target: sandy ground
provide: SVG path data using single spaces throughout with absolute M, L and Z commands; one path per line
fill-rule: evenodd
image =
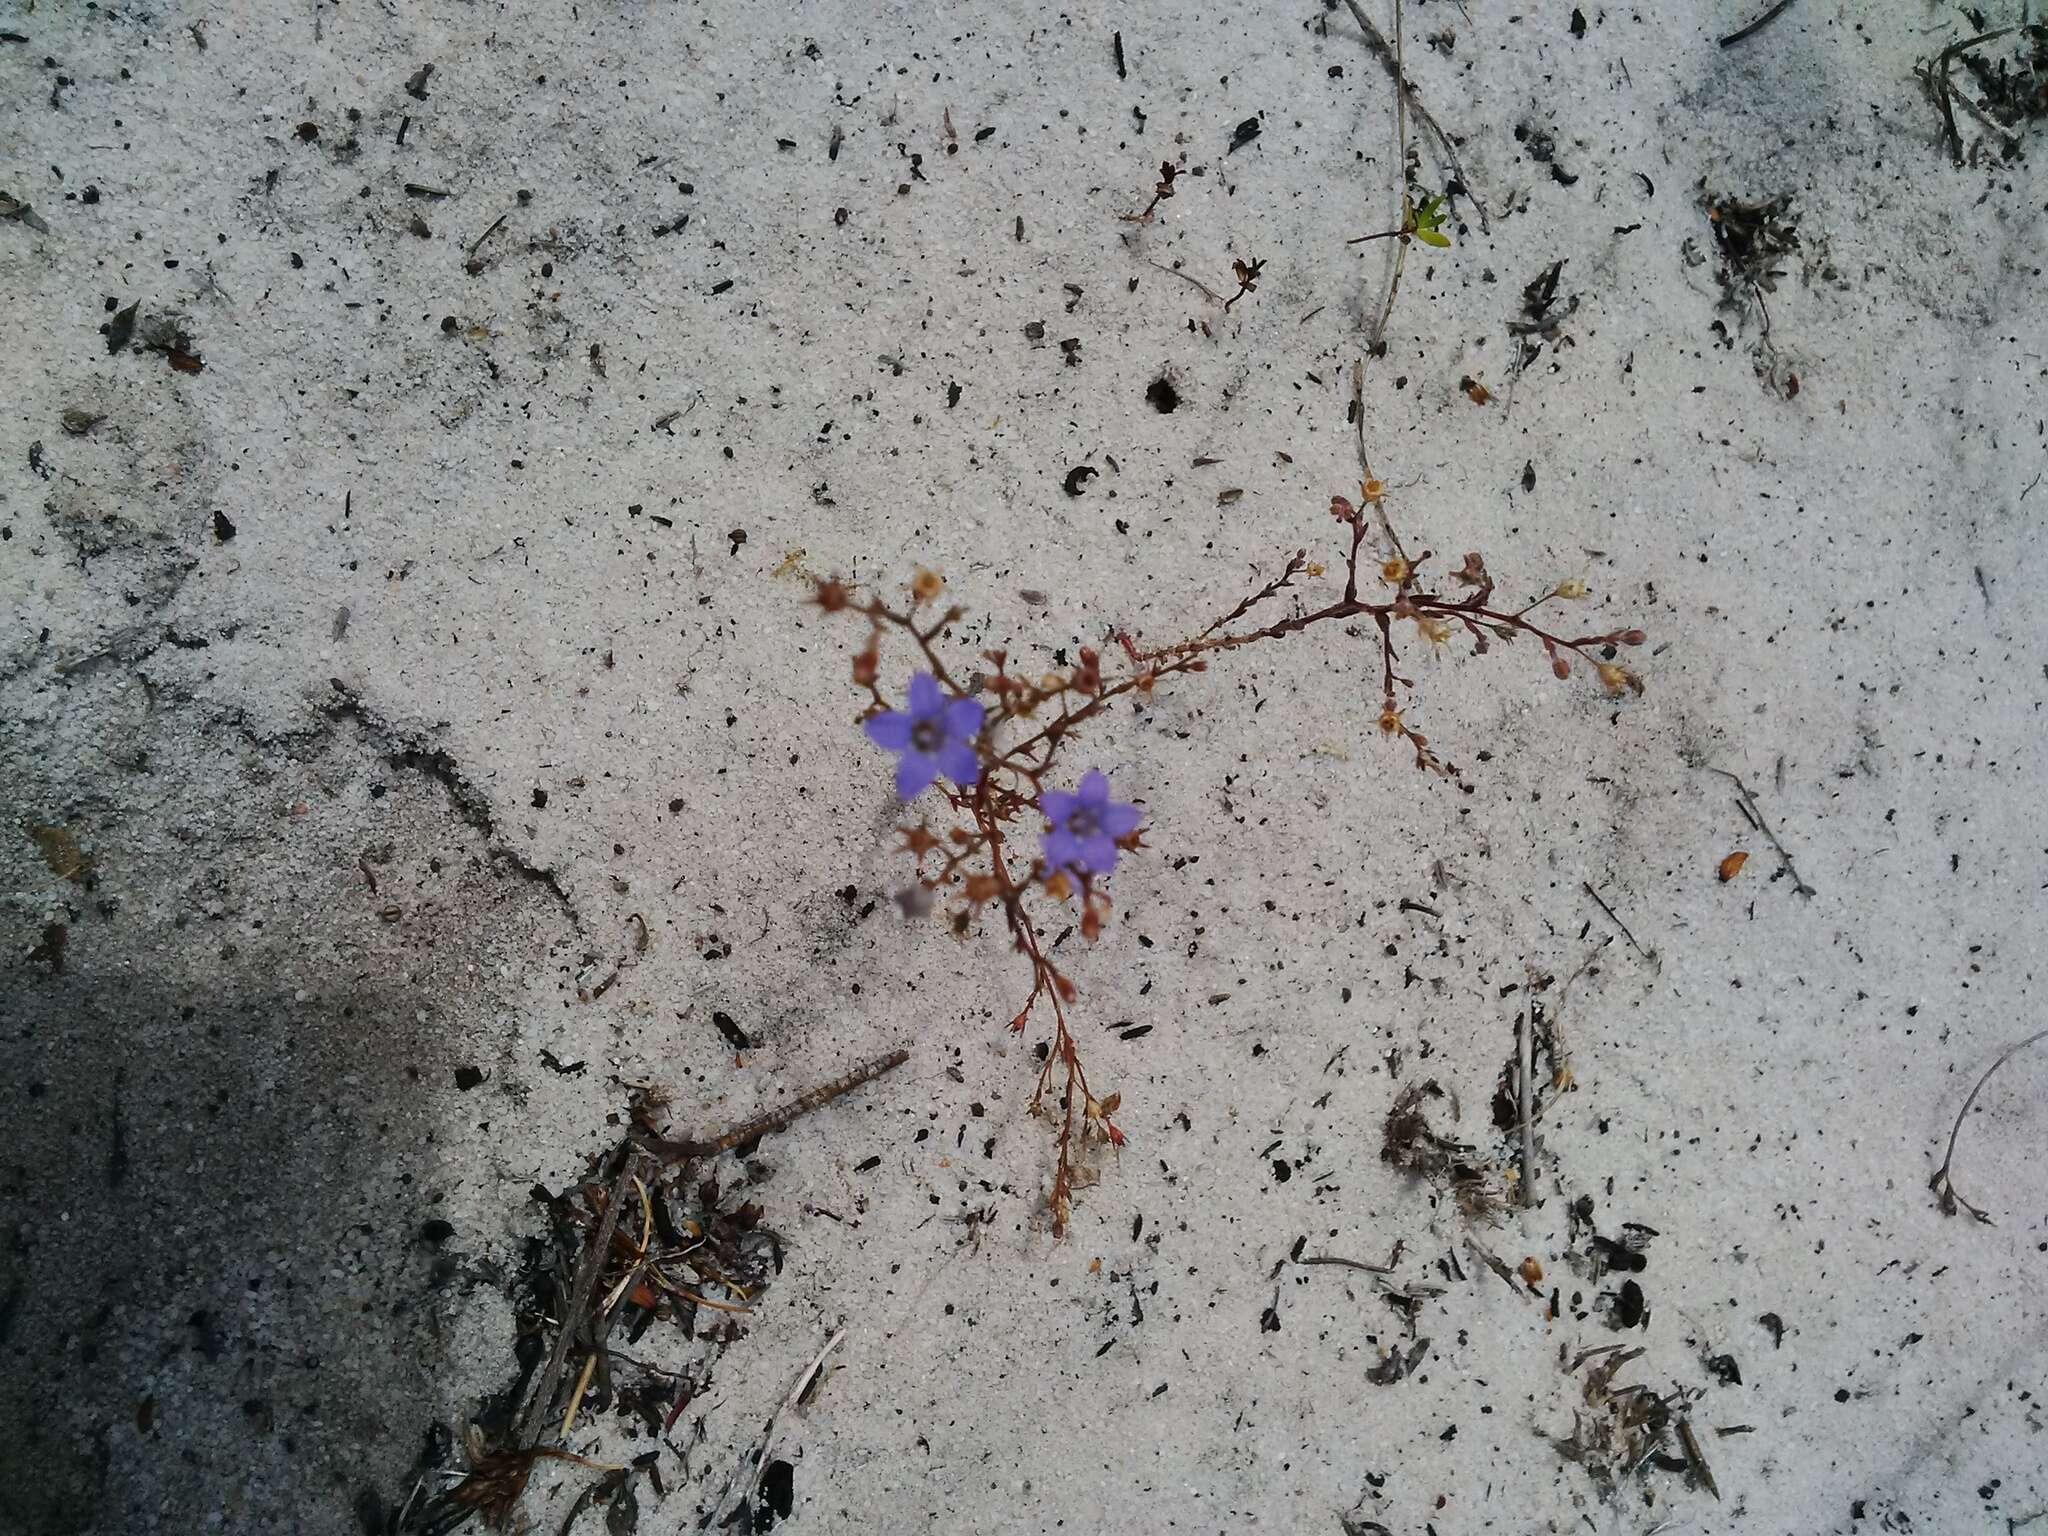
M 783 1516 L 797 1531 L 2018 1532 L 2044 1511 L 2048 1211 L 2037 1174 L 2048 1051 L 2014 1059 L 1969 1117 L 1958 1180 L 1997 1224 L 1943 1217 L 1926 1186 L 1970 1083 L 2035 1014 L 2048 817 L 2030 761 L 2048 691 L 2043 569 L 2043 125 L 2004 136 L 1960 109 L 1958 166 L 1914 65 L 2011 15 L 1806 0 L 1731 48 L 1749 6 L 1409 5 L 1407 68 L 1465 171 L 1442 251 L 1416 244 L 1363 394 L 1365 443 L 1413 546 L 1484 553 L 1509 594 L 1583 578 L 1591 624 L 1647 628 L 1640 701 L 1553 679 L 1530 646 L 1408 655 L 1416 720 L 1460 771 L 1432 778 L 1381 737 L 1370 635 L 1253 649 L 1104 722 L 1090 749 L 1149 817 L 1100 946 L 1067 941 L 1093 1077 L 1121 1090 L 1128 1141 L 1054 1241 L 1012 955 L 896 914 L 898 810 L 846 674 L 859 634 L 802 605 L 810 573 L 896 583 L 927 565 L 972 612 L 945 643 L 1047 669 L 1119 628 L 1161 641 L 1201 628 L 1302 547 L 1329 558 L 1329 496 L 1357 490 L 1350 382 L 1395 246 L 1343 242 L 1399 219 L 1392 85 L 1345 8 L 321 4 L 132 7 L 10 1 L 0 17 L 0 723 L 0 1104 L 0 1528 L 33 1532 L 382 1531 L 462 1464 L 463 1427 L 512 1381 L 517 1302 L 555 1191 L 616 1140 L 630 1082 L 662 1084 L 679 1125 L 719 1129 L 900 1044 L 911 1064 L 721 1168 L 783 1237 L 784 1273 L 721 1343 L 657 1324 L 635 1349 L 704 1388 L 665 1442 L 623 1412 L 585 1414 L 570 1445 L 603 1463 L 655 1455 L 609 1529 L 692 1530 L 799 1371 L 842 1328 L 835 1370 L 779 1428 Z M 1531 1207 L 1469 1221 L 1443 1189 L 1382 1162 L 1382 1123 L 1403 1087 L 1435 1079 L 1434 1120 L 1500 1188 L 1516 1154 L 1489 1110 L 1533 981 L 1568 1054 L 1571 1091 L 1544 1094 Z M 1719 1493 L 1668 1460 L 1615 1468 L 1559 1452 L 1617 1411 L 1586 1388 L 1608 1344 L 1642 1349 L 1613 1380 L 1678 1395 Z M 1705 203 L 1778 199 L 1795 238 L 1763 293 L 1729 274 Z M 547 1463 L 524 1510 L 553 1531 L 597 1473 Z M 1414 123 L 1420 185 L 1445 186 L 1441 147 Z M 1182 174 L 1149 223 L 1132 223 L 1166 159 Z M 1740 778 L 1798 872 L 1743 813 Z

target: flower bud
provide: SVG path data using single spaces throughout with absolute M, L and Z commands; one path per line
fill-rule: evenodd
M 1555 656 L 1552 662 L 1552 668 L 1554 676 L 1559 679 L 1567 679 L 1570 674 L 1570 665 L 1567 659 L 1561 656 Z
M 1645 643 L 1647 637 L 1645 632 L 1639 628 L 1633 628 L 1617 633 L 1613 638 L 1620 644 L 1631 646 L 1639 646 Z

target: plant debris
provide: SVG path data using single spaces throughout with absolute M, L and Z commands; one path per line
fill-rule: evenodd
M 1426 1100 L 1449 1100 L 1454 1120 L 1459 1113 L 1455 1097 L 1447 1093 L 1434 1078 L 1406 1086 L 1388 1111 L 1383 1124 L 1382 1160 L 1390 1165 L 1422 1177 L 1447 1189 L 1468 1219 L 1491 1215 L 1501 1209 L 1501 1199 L 1490 1170 L 1483 1164 L 1469 1160 L 1475 1146 L 1443 1136 L 1430 1126 L 1422 1107 Z
M 501 1528 L 511 1520 L 538 1458 L 555 1458 L 622 1475 L 548 1444 L 569 1438 L 580 1417 L 616 1409 L 638 1420 L 649 1434 L 664 1436 L 698 1393 L 705 1377 L 657 1368 L 612 1346 L 615 1331 L 631 1346 L 658 1323 L 721 1349 L 744 1336 L 735 1321 L 750 1314 L 784 1267 L 785 1251 L 762 1206 L 726 1191 L 708 1165 L 724 1152 L 745 1147 L 907 1060 L 908 1052 L 897 1051 L 868 1062 L 765 1115 L 704 1139 L 672 1138 L 659 1125 L 667 1096 L 642 1084 L 631 1098 L 627 1136 L 592 1163 L 586 1176 L 558 1193 L 542 1191 L 551 1215 L 551 1239 L 537 1248 L 520 1311 L 520 1373 L 508 1393 L 470 1428 L 468 1474 L 409 1512 L 401 1531 L 450 1532 L 476 1513 Z M 615 1515 L 633 1497 L 622 1479 L 585 1491 L 588 1500 L 604 1498 Z M 544 1367 L 538 1341 L 552 1329 Z

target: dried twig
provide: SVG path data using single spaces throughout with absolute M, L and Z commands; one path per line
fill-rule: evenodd
M 743 1123 L 718 1136 L 703 1140 L 671 1140 L 653 1137 L 646 1138 L 646 1147 L 667 1162 L 715 1156 L 781 1130 L 827 1103 L 907 1062 L 909 1050 L 900 1048 L 863 1063 L 839 1077 L 810 1090 L 780 1108 Z
M 1147 264 L 1168 275 L 1175 276 L 1197 288 L 1213 301 L 1220 303 L 1224 302 L 1224 296 L 1192 275 L 1149 258 L 1145 257 Z
M 1681 1416 L 1676 1421 L 1678 1436 L 1688 1465 L 1698 1480 L 1717 1501 L 1721 1498 L 1717 1485 L 1688 1418 Z
M 1535 1001 L 1532 991 L 1525 998 L 1517 1019 L 1518 1077 L 1518 1116 L 1520 1143 L 1518 1202 L 1525 1210 L 1533 1204 L 1533 1057 L 1533 1016 Z
M 1331 1255 L 1305 1256 L 1293 1262 L 1306 1266 L 1338 1266 L 1376 1275 L 1392 1274 L 1394 1266 L 1390 1264 L 1382 1265 Z
M 1762 30 L 1789 9 L 1795 0 L 1778 0 L 1770 8 L 1755 20 L 1734 32 L 1719 38 L 1718 45 L 1722 50 L 1736 46 Z
M 1756 829 L 1764 835 L 1780 857 L 1784 871 L 1793 878 L 1795 893 L 1811 898 L 1818 893 L 1799 874 L 1789 853 L 1758 807 L 1754 794 L 1739 776 L 1727 770 L 1709 766 L 1708 770 L 1727 779 L 1736 787 L 1741 807 Z
M 847 1336 L 843 1329 L 832 1335 L 818 1354 L 799 1375 L 777 1408 L 772 1412 L 752 1448 L 728 1476 L 725 1487 L 702 1521 L 702 1529 L 723 1528 L 732 1522 L 734 1514 L 753 1500 L 768 1463 L 780 1421 L 804 1397 L 830 1355 Z
M 641 1154 L 637 1148 L 628 1145 L 621 1156 L 619 1168 L 610 1185 L 606 1206 L 597 1230 L 578 1263 L 567 1306 L 562 1317 L 547 1362 L 521 1420 L 517 1443 L 522 1450 L 535 1447 L 549 1412 L 574 1338 L 582 1331 L 599 1275 L 605 1266 L 621 1210 L 633 1188 L 636 1165 Z
M 2040 23 L 2022 22 L 2017 24 L 1991 30 L 1947 45 L 1933 63 L 1916 66 L 1916 72 L 1942 116 L 1943 137 L 1949 146 L 1952 162 L 1957 168 L 1965 164 L 1965 154 L 1952 109 L 1958 102 L 1980 123 L 2004 135 L 2010 144 L 2017 143 L 2017 135 L 2005 125 L 1997 122 L 1967 97 L 1957 94 L 1952 76 L 1953 64 L 1963 55 L 1983 45 L 2017 32 L 2037 36 L 2048 34 L 2048 27 Z
M 1656 951 L 1647 950 L 1637 941 L 1632 933 L 1610 905 L 1590 883 L 1582 880 L 1582 887 L 1620 931 L 1623 936 L 1640 957 L 1651 963 L 1655 967 L 1661 967 L 1661 961 Z
M 1930 1187 L 1936 1194 L 1939 1207 L 1945 1215 L 1954 1215 L 1959 1207 L 1968 1211 L 1979 1223 L 1992 1224 L 1990 1215 L 1961 1196 L 1954 1186 L 1952 1167 L 1960 1131 L 1968 1114 L 1985 1085 L 2014 1055 L 2048 1037 L 2048 1028 L 2016 1042 L 2003 1051 L 1977 1081 L 1958 1113 L 1949 1138 L 1943 1162 L 1930 1179 Z
M 1424 106 L 1408 78 L 1397 45 L 1392 45 L 1366 15 L 1356 0 L 1345 0 L 1346 7 L 1361 30 L 1368 48 L 1380 61 L 1396 84 L 1399 97 L 1436 140 L 1442 160 L 1456 178 L 1464 195 L 1470 199 L 1477 214 L 1482 232 L 1490 233 L 1489 215 L 1484 202 L 1473 189 L 1450 137 Z M 1406 174 L 1405 135 L 1402 153 L 1404 186 Z M 1396 11 L 1397 44 L 1399 33 L 1399 8 L 1397 0 Z

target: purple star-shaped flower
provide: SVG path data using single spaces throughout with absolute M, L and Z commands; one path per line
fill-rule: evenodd
M 1118 855 L 1117 841 L 1135 829 L 1144 815 L 1139 806 L 1111 801 L 1107 778 L 1098 770 L 1090 769 L 1083 777 L 1076 792 L 1047 789 L 1040 795 L 1040 807 L 1050 823 L 1044 842 L 1045 861 L 1050 870 L 1068 869 L 1099 875 L 1111 873 Z
M 866 733 L 878 746 L 901 755 L 895 781 L 899 798 L 908 801 L 930 786 L 941 773 L 965 789 L 978 782 L 980 763 L 973 742 L 982 725 L 985 710 L 978 701 L 964 697 L 948 697 L 933 674 L 913 673 L 908 686 L 909 710 L 887 711 L 869 717 L 864 723 Z

